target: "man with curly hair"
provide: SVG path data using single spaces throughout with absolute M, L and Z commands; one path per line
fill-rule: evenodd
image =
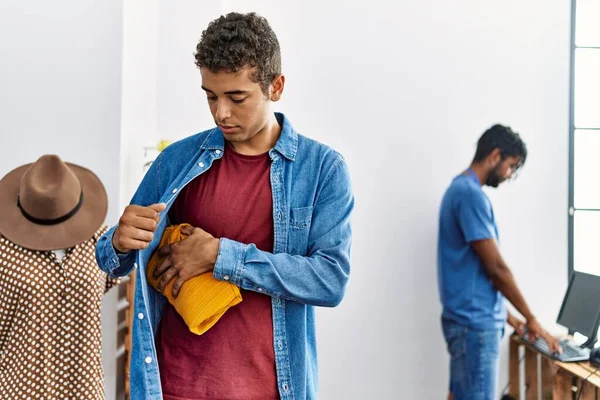
M 297 133 L 285 115 L 271 112 L 271 104 L 281 98 L 284 88 L 279 43 L 267 20 L 255 14 L 230 13 L 211 22 L 198 43 L 195 59 L 216 127 L 184 139 L 167 147 L 154 162 L 119 221 L 97 244 L 97 257 L 100 267 L 112 276 L 123 276 L 137 268 L 130 383 L 132 399 L 261 399 L 317 399 L 317 367 L 314 306 L 335 307 L 341 302 L 349 276 L 351 236 L 350 218 L 354 203 L 347 166 L 342 156 L 330 148 Z M 190 332 L 183 319 L 161 293 L 148 285 L 146 266 L 155 250 L 166 260 L 156 267 L 160 292 L 173 281 L 172 294 L 176 298 L 189 278 L 209 272 L 215 279 L 239 286 L 243 301 L 227 310 L 214 326 L 200 336 Z M 157 248 L 166 226 L 188 223 L 194 227 L 182 231 L 187 237 L 178 243 Z

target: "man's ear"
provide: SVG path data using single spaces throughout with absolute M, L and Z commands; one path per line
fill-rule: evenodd
M 501 152 L 499 148 L 495 148 L 490 154 L 488 157 L 488 158 L 490 161 L 491 166 L 494 167 L 501 162 L 502 158 L 502 156 Z
M 280 74 L 279 73 L 272 81 L 269 88 L 270 92 L 270 100 L 274 102 L 278 101 L 281 97 L 284 89 L 285 83 L 285 79 L 284 75 Z

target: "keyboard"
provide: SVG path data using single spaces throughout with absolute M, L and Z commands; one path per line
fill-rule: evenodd
M 553 359 L 563 362 L 577 362 L 589 360 L 590 354 L 590 350 L 586 348 L 582 348 L 571 340 L 567 339 L 563 339 L 559 341 L 562 350 L 562 354 L 554 353 L 550 353 L 547 342 L 541 338 L 537 338 L 534 343 L 530 343 L 535 349 Z M 523 340 L 529 343 L 527 333 L 522 336 Z

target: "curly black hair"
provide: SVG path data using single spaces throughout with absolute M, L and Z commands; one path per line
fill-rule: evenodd
M 517 169 L 523 166 L 527 157 L 527 149 L 525 144 L 518 133 L 515 133 L 510 127 L 497 124 L 485 131 L 478 141 L 476 153 L 473 161 L 478 162 L 484 160 L 494 149 L 498 148 L 503 159 L 509 156 L 520 156 L 520 161 Z
M 256 72 L 251 79 L 260 84 L 264 93 L 268 95 L 268 88 L 274 78 L 281 73 L 281 58 L 279 42 L 274 32 L 265 18 L 253 12 L 245 14 L 231 12 L 212 21 L 203 32 L 200 40 L 196 47 L 195 63 L 198 68 L 207 68 L 214 72 L 224 71 L 231 72 L 236 72 L 245 67 L 256 67 Z

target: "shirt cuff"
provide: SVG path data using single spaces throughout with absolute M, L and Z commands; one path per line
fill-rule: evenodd
M 108 269 L 107 267 L 104 271 L 112 275 L 123 265 L 127 265 L 128 263 L 132 262 L 135 256 L 135 252 L 131 251 L 127 253 L 117 253 L 112 244 L 112 239 L 116 229 L 113 228 L 107 232 L 100 238 L 100 242 L 98 247 L 100 258 L 106 261 Z
M 244 268 L 244 261 L 247 245 L 225 238 L 221 238 L 220 241 L 219 250 L 213 273 L 213 277 L 218 280 L 227 281 L 240 287 Z

